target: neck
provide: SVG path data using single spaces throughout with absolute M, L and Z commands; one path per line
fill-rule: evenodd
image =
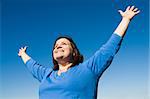
M 61 71 L 68 70 L 68 68 L 73 64 L 71 63 L 67 63 L 63 64 L 59 64 L 59 70 Z

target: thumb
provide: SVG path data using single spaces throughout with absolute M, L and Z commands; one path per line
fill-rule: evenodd
M 122 10 L 118 10 L 118 12 L 122 15 L 123 15 L 123 11 Z

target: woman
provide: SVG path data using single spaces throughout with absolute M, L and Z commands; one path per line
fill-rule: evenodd
M 101 47 L 93 56 L 84 62 L 83 61 L 83 57 L 80 53 L 77 47 L 71 38 L 67 37 L 60 37 L 56 39 L 53 49 L 52 54 L 54 66 L 54 68 L 47 68 L 41 65 L 40 65 L 29 56 L 27 55 L 26 51 L 26 47 L 20 49 L 18 54 L 26 65 L 29 70 L 33 75 L 36 78 L 41 82 L 39 90 L 39 95 L 40 99 L 96 99 L 97 97 L 97 90 L 99 78 L 111 63 L 121 44 L 121 42 L 130 21 L 134 16 L 140 12 L 138 9 L 133 6 L 132 7 L 128 6 L 125 12 L 124 12 L 120 10 L 119 11 L 122 17 L 122 19 L 120 23 L 106 44 Z

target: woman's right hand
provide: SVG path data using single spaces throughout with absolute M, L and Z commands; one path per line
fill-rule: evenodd
M 23 47 L 22 47 L 19 49 L 18 56 L 22 57 L 21 56 L 25 53 L 26 53 L 27 46 Z

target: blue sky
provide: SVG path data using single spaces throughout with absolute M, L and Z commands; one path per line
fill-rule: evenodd
M 30 74 L 21 60 L 17 55 L 19 48 L 26 45 L 29 46 L 27 52 L 30 56 L 40 63 L 46 66 L 52 66 L 51 56 L 51 52 L 54 41 L 59 35 L 68 35 L 72 37 L 76 43 L 81 52 L 84 56 L 85 60 L 92 56 L 95 51 L 99 49 L 109 38 L 119 23 L 121 19 L 121 17 L 117 10 L 120 9 L 124 10 L 128 5 L 134 5 L 138 7 L 141 11 L 139 15 L 134 17 L 130 24 L 120 50 L 114 59 L 112 64 L 106 71 L 101 78 L 99 84 L 98 99 L 148 99 L 148 54 L 149 32 L 149 25 L 148 21 L 149 15 L 148 10 L 149 4 L 148 0 L 81 0 L 25 0 L 1 0 L 1 17 L 0 15 L 1 22 L 0 26 L 1 26 L 1 62 L 0 71 L 1 75 L 0 84 L 0 98 L 5 99 L 38 99 L 38 90 L 39 82 L 35 79 Z

